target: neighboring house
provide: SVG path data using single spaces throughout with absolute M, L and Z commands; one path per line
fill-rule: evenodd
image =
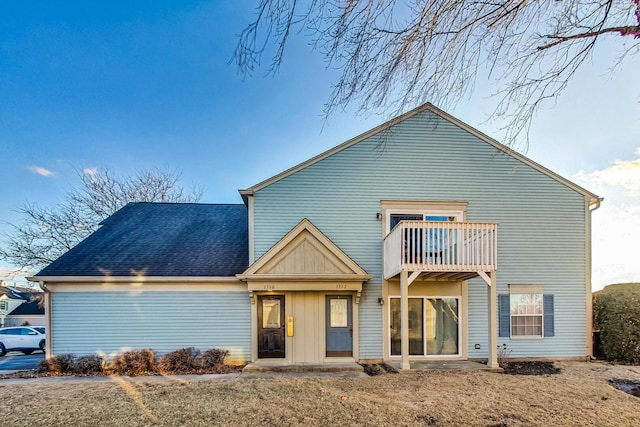
M 20 290 L 8 287 L 2 287 L 0 298 L 0 327 L 20 326 L 27 322 L 33 326 L 44 326 L 46 323 L 45 318 L 44 307 L 39 297 L 43 295 L 41 292 L 35 292 L 24 290 Z
M 585 358 L 591 351 L 591 211 L 599 207 L 599 197 L 535 163 L 431 105 L 426 104 L 240 193 L 245 204 L 235 205 L 131 203 L 106 220 L 98 231 L 33 277 L 46 291 L 49 322 L 48 354 L 118 353 L 133 348 L 153 348 L 162 353 L 186 346 L 228 348 L 234 361 L 280 360 L 285 363 L 327 363 L 335 361 L 398 360 L 404 369 L 415 359 L 487 359 L 490 366 L 497 366 L 497 347 L 506 344 L 513 357 Z

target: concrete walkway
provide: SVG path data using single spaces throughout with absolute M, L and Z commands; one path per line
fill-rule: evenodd
M 88 376 L 84 377 L 72 376 L 58 376 L 27 378 L 16 378 L 0 379 L 0 387 L 13 385 L 46 384 L 66 384 L 96 382 L 123 382 L 184 383 L 217 380 L 253 379 L 258 378 L 291 377 L 306 377 L 311 378 L 334 377 L 367 377 L 359 364 L 360 371 L 352 370 L 339 371 L 323 370 L 269 370 L 249 372 L 239 372 L 227 374 L 178 375 L 158 375 L 131 377 L 125 376 Z M 9 374 L 9 371 L 1 371 L 0 374 Z
M 132 377 L 122 376 L 89 376 L 85 377 L 67 376 L 53 376 L 49 377 L 0 379 L 0 386 L 39 384 L 67 384 L 93 382 L 134 382 L 183 383 L 216 380 L 227 380 L 284 377 L 368 377 L 362 366 L 356 363 L 300 364 L 284 364 L 280 362 L 261 362 L 247 365 L 242 372 L 226 374 L 180 375 L 159 375 Z M 485 364 L 469 361 L 451 360 L 453 361 L 411 361 L 411 371 L 401 371 L 399 367 L 400 361 L 387 361 L 386 363 L 402 373 L 421 371 L 481 371 L 502 372 L 501 368 L 488 368 Z M 0 371 L 0 375 L 16 373 L 20 371 Z
M 418 361 L 410 361 L 410 371 L 479 371 L 502 372 L 503 368 L 490 368 L 485 364 L 477 362 L 464 360 L 453 360 L 447 361 L 441 360 L 435 361 L 422 360 Z M 400 370 L 400 360 L 386 361 L 387 364 L 400 372 L 408 372 Z
M 227 374 L 180 375 L 171 375 L 163 376 L 159 375 L 131 377 L 125 376 L 87 376 L 83 377 L 73 376 L 59 376 L 28 378 L 20 378 L 0 379 L 0 387 L 9 385 L 50 384 L 66 384 L 96 382 L 140 382 L 181 383 L 214 380 L 232 380 L 242 377 L 246 377 L 240 372 Z
M 299 373 L 312 372 L 329 373 L 352 372 L 362 373 L 364 370 L 362 366 L 354 362 L 332 363 L 295 363 L 293 364 L 280 361 L 258 361 L 260 362 L 250 363 L 243 368 L 243 373 L 249 373 L 253 374 L 262 373 Z

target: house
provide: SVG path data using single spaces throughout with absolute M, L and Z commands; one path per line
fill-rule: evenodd
M 23 325 L 27 323 L 34 326 L 45 326 L 45 319 L 44 308 L 41 302 L 43 300 L 41 292 L 36 292 L 8 287 L 2 287 L 0 290 L 0 327 L 19 326 Z
M 497 366 L 497 347 L 506 345 L 513 357 L 586 358 L 591 352 L 591 212 L 599 206 L 599 197 L 517 153 L 428 103 L 239 193 L 245 203 L 233 205 L 131 203 L 106 220 L 98 231 L 33 277 L 45 289 L 50 335 L 47 354 L 117 353 L 134 348 L 153 348 L 162 353 L 185 346 L 229 348 L 231 358 L 239 362 L 276 360 L 287 363 L 396 360 L 406 370 L 414 359 L 486 359 L 489 366 Z

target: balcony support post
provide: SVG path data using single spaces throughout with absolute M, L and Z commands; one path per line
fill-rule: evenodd
M 400 282 L 401 328 L 401 359 L 400 370 L 410 370 L 409 357 L 409 327 L 408 323 L 409 313 L 408 299 L 409 277 L 407 269 L 402 269 L 400 275 Z
M 489 329 L 488 338 L 488 359 L 487 366 L 490 368 L 497 368 L 499 367 L 497 359 L 497 293 L 496 289 L 497 285 L 496 280 L 496 271 L 490 273 L 490 281 L 488 284 L 488 325 Z

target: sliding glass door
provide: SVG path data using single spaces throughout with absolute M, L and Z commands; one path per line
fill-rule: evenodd
M 459 310 L 459 299 L 454 297 L 435 298 L 431 297 L 410 297 L 409 302 L 409 316 L 408 320 L 409 332 L 409 354 L 414 356 L 423 355 L 433 356 L 444 355 L 460 355 L 460 348 L 459 337 L 460 333 Z M 400 298 L 390 298 L 390 347 L 392 356 L 401 355 L 401 337 Z

